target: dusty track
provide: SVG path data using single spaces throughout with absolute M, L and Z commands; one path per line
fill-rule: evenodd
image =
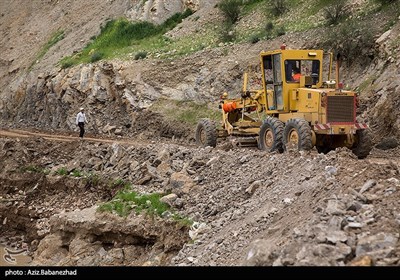
M 75 136 L 56 134 L 51 134 L 47 132 L 35 132 L 17 129 L 0 129 L 0 137 L 5 137 L 5 138 L 9 137 L 14 138 L 30 138 L 41 137 L 47 140 L 61 142 L 74 142 L 81 141 L 79 137 Z M 138 141 L 129 140 L 125 139 L 109 139 L 89 137 L 84 137 L 84 141 L 88 142 L 111 143 L 116 143 L 130 145 L 138 145 Z M 141 140 L 141 144 L 149 144 L 142 140 Z
M 0 129 L 0 137 L 3 138 L 11 137 L 12 138 L 30 138 L 41 137 L 47 140 L 59 142 L 78 142 L 81 140 L 76 136 L 57 134 L 46 132 L 41 131 L 41 132 L 36 131 L 36 132 L 18 129 Z M 132 146 L 136 146 L 147 145 L 155 141 L 140 139 L 140 141 L 136 140 L 131 140 L 124 138 L 117 139 L 109 138 L 104 138 L 89 136 L 91 137 L 85 137 L 83 141 L 85 142 L 110 143 L 117 143 L 123 145 Z M 386 164 L 390 162 L 393 162 L 400 165 L 400 160 L 399 156 L 395 153 L 387 152 L 374 152 L 366 159 L 372 164 Z M 193 145 L 181 145 L 188 147 Z

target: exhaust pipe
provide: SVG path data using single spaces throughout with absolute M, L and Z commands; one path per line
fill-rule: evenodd
M 341 55 L 339 52 L 336 57 L 336 89 L 338 90 L 340 88 L 339 83 L 339 70 L 341 63 Z

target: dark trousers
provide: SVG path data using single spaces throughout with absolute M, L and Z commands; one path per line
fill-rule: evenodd
M 84 122 L 79 122 L 78 125 L 80 129 L 80 132 L 79 137 L 83 138 L 85 131 L 84 126 Z

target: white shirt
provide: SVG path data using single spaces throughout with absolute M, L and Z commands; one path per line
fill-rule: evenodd
M 82 112 L 80 112 L 77 114 L 76 121 L 77 126 L 79 122 L 87 123 L 86 122 L 86 118 L 84 113 Z

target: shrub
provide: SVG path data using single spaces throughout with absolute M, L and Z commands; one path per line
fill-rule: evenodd
M 253 44 L 254 44 L 260 41 L 260 39 L 258 35 L 254 34 L 249 38 L 249 42 Z
M 286 31 L 284 26 L 278 26 L 276 29 L 276 34 L 277 36 L 281 36 L 286 34 Z
M 398 0 L 374 0 L 377 2 L 383 6 L 384 5 L 386 5 L 400 1 Z
M 345 62 L 349 65 L 356 61 L 363 63 L 368 62 L 369 58 L 373 59 L 374 51 L 374 35 L 375 29 L 371 24 L 359 22 L 354 20 L 350 20 L 340 25 L 335 32 L 331 32 L 325 36 L 322 46 L 325 49 L 332 49 L 335 55 L 340 54 Z
M 176 27 L 176 25 L 177 25 L 183 21 L 183 19 L 184 19 L 193 14 L 193 12 L 191 9 L 187 9 L 182 13 L 177 13 L 172 16 L 165 21 L 161 26 L 165 31 L 170 30 Z
M 268 22 L 267 22 L 264 28 L 266 37 L 267 37 L 267 39 L 272 37 L 272 33 L 274 29 L 274 26 L 272 22 L 270 21 Z
M 227 22 L 233 24 L 238 21 L 240 14 L 240 6 L 242 1 L 238 0 L 222 0 L 218 5 L 218 7 L 222 12 L 225 17 L 226 21 Z
M 346 0 L 338 0 L 340 1 L 336 1 L 334 4 L 327 6 L 329 7 L 324 8 L 325 19 L 326 19 L 328 25 L 334 24 L 335 25 L 339 23 L 340 21 L 348 16 L 348 7 L 346 4 Z
M 75 64 L 74 63 L 71 59 L 67 59 L 60 61 L 60 63 L 61 69 L 65 69 L 70 67 Z
M 91 55 L 90 59 L 90 63 L 91 61 L 92 63 L 100 60 L 103 58 L 104 54 L 100 52 L 95 52 Z
M 147 57 L 147 52 L 143 51 L 136 53 L 134 59 L 136 60 L 143 59 Z
M 272 14 L 273 15 L 278 17 L 285 13 L 288 9 L 288 5 L 286 0 L 271 0 L 269 1 L 270 6 L 270 10 Z

